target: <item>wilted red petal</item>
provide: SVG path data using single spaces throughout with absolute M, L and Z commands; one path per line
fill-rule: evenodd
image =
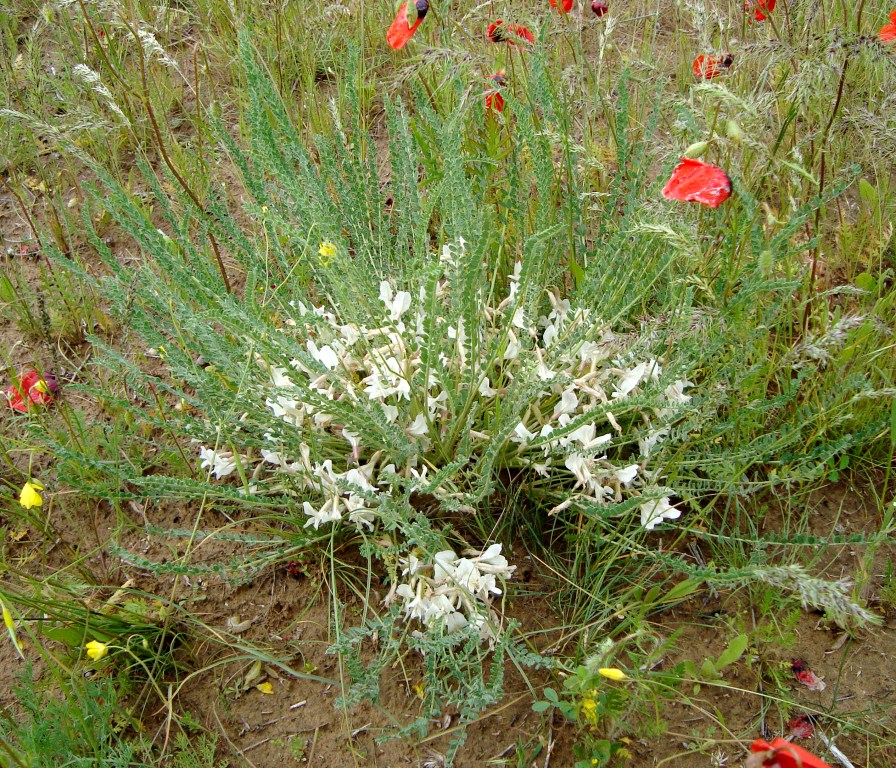
M 692 70 L 695 76 L 699 78 L 711 79 L 719 75 L 733 63 L 733 58 L 730 53 L 722 55 L 701 55 L 695 58 L 692 65 Z
M 6 398 L 8 406 L 14 410 L 24 413 L 28 411 L 28 407 L 21 392 L 15 387 L 15 386 L 11 386 L 5 390 L 4 394 Z
M 550 0 L 550 5 L 555 8 L 557 8 L 565 12 L 569 12 L 572 8 L 573 4 L 573 0 Z
M 387 42 L 392 48 L 397 50 L 404 47 L 414 34 L 422 22 L 428 8 L 428 3 L 423 4 L 425 9 L 421 9 L 421 3 L 415 3 L 418 10 L 418 19 L 410 26 L 408 26 L 407 9 L 407 3 L 404 3 L 399 9 L 394 20 L 386 34 Z
M 591 7 L 594 14 L 600 18 L 601 17 L 606 14 L 609 10 L 608 4 L 602 0 L 592 0 Z
M 716 209 L 730 196 L 732 188 L 730 180 L 724 170 L 716 166 L 688 158 L 682 158 L 674 170 L 662 193 L 666 199 L 688 202 L 697 202 Z
M 5 395 L 8 405 L 15 410 L 23 413 L 28 411 L 29 401 L 42 406 L 49 405 L 53 400 L 59 388 L 56 378 L 50 373 L 42 377 L 36 370 L 30 370 L 21 377 L 18 386 L 14 385 L 5 390 Z
M 794 659 L 791 666 L 792 672 L 797 680 L 811 690 L 820 692 L 824 690 L 826 686 L 822 678 L 819 677 L 811 670 L 806 662 L 800 659 Z
M 751 751 L 755 753 L 768 753 L 762 764 L 767 768 L 832 768 L 829 764 L 800 747 L 780 738 L 776 738 L 770 743 L 758 738 L 751 746 Z
M 815 726 L 814 725 L 815 717 L 809 714 L 804 714 L 796 717 L 787 723 L 787 727 L 789 730 L 789 739 L 795 739 L 799 738 L 804 739 L 809 738 L 813 735 Z

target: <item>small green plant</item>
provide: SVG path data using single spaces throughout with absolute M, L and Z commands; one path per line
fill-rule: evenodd
M 93 765 L 108 768 L 147 768 L 157 764 L 151 757 L 150 747 L 134 729 L 137 725 L 120 701 L 113 680 L 105 678 L 90 679 L 74 676 L 65 680 L 60 691 L 50 692 L 33 677 L 33 670 L 29 665 L 22 673 L 14 689 L 18 711 L 6 706 L 0 713 L 0 751 L 5 752 L 4 765 L 32 768 L 51 768 L 62 765 Z
M 230 764 L 228 760 L 216 760 L 216 751 L 218 740 L 217 734 L 200 733 L 196 735 L 188 735 L 184 732 L 180 732 L 175 736 L 174 749 L 169 764 L 170 768 L 227 768 Z

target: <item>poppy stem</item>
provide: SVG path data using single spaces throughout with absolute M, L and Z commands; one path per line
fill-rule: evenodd
M 840 74 L 837 95 L 830 117 L 822 133 L 819 143 L 820 162 L 819 179 L 819 205 L 815 212 L 814 227 L 814 234 L 818 242 L 813 250 L 812 265 L 809 290 L 814 289 L 817 271 L 817 266 L 820 249 L 820 235 L 819 231 L 824 207 L 823 196 L 825 187 L 827 146 L 828 136 L 835 120 L 841 104 L 850 57 L 847 52 Z M 803 321 L 803 329 L 807 331 L 811 313 L 810 309 L 811 303 L 807 300 Z

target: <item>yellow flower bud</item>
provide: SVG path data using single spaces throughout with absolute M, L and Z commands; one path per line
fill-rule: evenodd
M 42 506 L 42 498 L 39 492 L 43 487 L 41 483 L 37 481 L 29 481 L 24 484 L 21 490 L 19 499 L 20 503 L 24 508 L 29 509 Z
M 621 670 L 617 668 L 600 668 L 598 671 L 600 675 L 615 681 L 623 681 L 628 679 L 627 675 Z
M 109 646 L 108 644 L 94 640 L 87 643 L 85 647 L 87 655 L 94 660 L 99 660 L 107 655 Z

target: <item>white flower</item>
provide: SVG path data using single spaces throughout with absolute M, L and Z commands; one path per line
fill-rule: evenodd
M 564 464 L 573 474 L 577 480 L 576 487 L 580 486 L 588 488 L 592 486 L 594 479 L 593 471 L 594 465 L 593 461 L 577 454 L 573 454 L 566 457 Z
M 365 526 L 368 530 L 373 530 L 373 525 L 376 515 L 376 511 L 363 505 L 363 500 L 356 496 L 350 495 L 346 505 L 347 509 L 350 503 L 356 503 L 359 505 L 349 511 L 348 519 L 357 526 L 358 530 Z
M 351 347 L 360 339 L 361 335 L 359 328 L 356 324 L 348 324 L 340 326 L 339 330 L 347 346 Z
M 359 456 L 360 448 L 360 435 L 357 434 L 343 427 L 342 435 L 349 443 L 352 449 L 352 456 L 357 460 Z
M 309 502 L 303 502 L 303 510 L 309 517 L 304 526 L 305 527 L 313 525 L 314 529 L 318 530 L 320 525 L 331 522 L 339 522 L 342 518 L 341 513 L 332 498 L 324 503 L 321 508 L 316 510 Z
M 514 436 L 510 439 L 514 442 L 518 442 L 524 445 L 536 438 L 536 434 L 528 430 L 522 420 L 515 428 L 513 432 Z
M 405 312 L 407 312 L 411 305 L 411 294 L 405 291 L 400 291 L 393 296 L 393 290 L 389 282 L 384 280 L 380 284 L 380 299 L 386 306 L 389 312 L 389 317 L 392 322 L 397 322 Z
M 295 386 L 291 379 L 286 375 L 287 369 L 275 366 L 270 366 L 268 370 L 273 384 L 277 387 L 293 387 Z
M 539 361 L 536 372 L 540 380 L 545 381 L 553 379 L 557 374 L 549 368 L 544 362 L 543 360 L 539 359 Z
M 425 437 L 428 433 L 428 425 L 426 417 L 423 413 L 419 413 L 416 417 L 411 425 L 405 430 L 408 435 L 416 437 Z
M 453 578 L 455 568 L 453 564 L 457 561 L 457 557 L 454 551 L 449 549 L 441 551 L 434 556 L 434 580 L 439 581 Z
M 628 486 L 636 477 L 641 466 L 637 464 L 633 464 L 626 467 L 617 469 L 613 472 L 619 482 L 626 486 Z
M 397 419 L 399 414 L 399 410 L 396 406 L 385 404 L 381 404 L 381 407 L 387 420 L 391 423 L 395 423 Z
M 367 385 L 364 390 L 370 399 L 381 400 L 392 395 L 398 395 L 408 400 L 410 399 L 410 384 L 401 374 L 401 366 L 395 357 L 390 357 L 378 365 L 374 365 L 371 374 L 361 381 Z
M 643 527 L 648 530 L 652 530 L 654 527 L 665 519 L 676 519 L 681 516 L 681 511 L 669 503 L 670 496 L 665 496 L 658 499 L 654 499 L 646 502 L 640 505 L 641 517 L 641 522 Z
M 578 407 L 579 402 L 575 390 L 575 386 L 570 386 L 562 392 L 560 402 L 559 400 L 555 406 L 552 419 L 556 419 L 563 414 L 571 414 L 575 412 Z
M 335 369 L 339 364 L 339 358 L 335 351 L 328 345 L 318 348 L 313 340 L 306 341 L 306 349 L 313 358 L 330 370 Z
M 626 396 L 636 387 L 642 383 L 646 378 L 658 379 L 661 373 L 660 365 L 652 359 L 648 361 L 640 363 L 631 369 L 619 371 L 622 380 L 617 384 L 613 394 L 614 399 Z
M 513 272 L 509 277 L 509 283 L 510 281 L 508 298 L 512 301 L 516 297 L 519 287 L 519 282 L 521 275 L 522 265 L 522 261 L 516 261 L 514 267 Z
M 285 461 L 282 455 L 278 452 L 261 449 L 260 453 L 264 462 L 284 467 Z
M 480 396 L 487 398 L 496 396 L 498 394 L 497 390 L 493 389 L 490 385 L 489 377 L 484 377 L 480 383 L 478 389 Z
M 508 331 L 508 341 L 507 346 L 503 355 L 503 360 L 514 360 L 519 356 L 521 349 L 517 337 L 513 331 Z
M 669 427 L 648 430 L 647 436 L 638 440 L 639 449 L 642 456 L 649 456 L 655 446 L 667 437 L 669 432 Z
M 237 467 L 236 461 L 232 453 L 224 451 L 217 452 L 210 448 L 204 447 L 200 447 L 200 454 L 201 461 L 200 468 L 211 470 L 217 479 L 221 479 L 231 474 Z
M 686 380 L 680 379 L 665 387 L 664 394 L 671 403 L 682 404 L 688 402 L 692 397 L 684 394 L 684 388 L 693 385 Z
M 345 472 L 341 477 L 345 482 L 356 487 L 361 490 L 367 492 L 373 492 L 377 490 L 369 481 L 363 472 L 356 468 L 352 468 Z
M 474 557 L 474 561 L 481 570 L 485 569 L 495 573 L 501 571 L 505 572 L 504 575 L 509 575 L 517 566 L 509 566 L 506 558 L 501 554 L 502 550 L 502 544 L 496 543 L 491 545 Z

